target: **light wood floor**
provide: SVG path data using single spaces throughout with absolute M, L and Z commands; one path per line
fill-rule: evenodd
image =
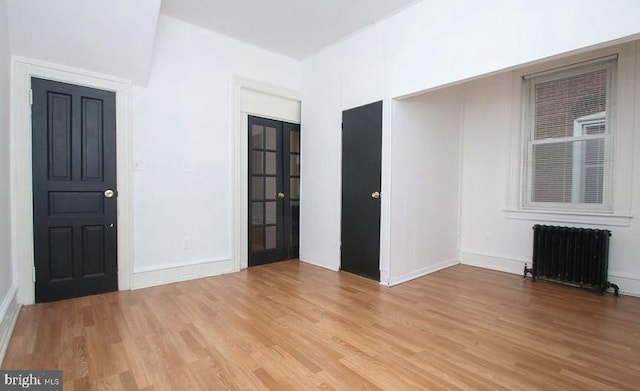
M 63 369 L 66 391 L 94 389 L 155 390 L 283 389 L 490 390 L 640 390 L 640 298 L 600 296 L 587 291 L 543 282 L 533 283 L 518 276 L 464 266 L 456 266 L 390 289 L 348 273 L 336 273 L 295 261 L 257 267 L 233 274 L 139 290 L 113 293 L 22 308 L 2 369 Z

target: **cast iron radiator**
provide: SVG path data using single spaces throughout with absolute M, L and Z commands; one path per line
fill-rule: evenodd
M 618 286 L 607 281 L 608 268 L 609 239 L 612 233 L 608 230 L 577 228 L 543 225 L 533 225 L 533 245 L 532 268 L 524 268 L 524 278 L 530 272 L 534 282 L 537 279 L 547 280 L 590 289 L 603 293 L 609 288 L 614 288 L 614 294 L 618 295 Z

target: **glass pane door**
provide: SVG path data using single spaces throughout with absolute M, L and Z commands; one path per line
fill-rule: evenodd
M 289 166 L 288 211 L 289 228 L 287 232 L 288 238 L 289 253 L 290 257 L 298 257 L 299 253 L 299 220 L 300 198 L 300 129 L 299 125 L 290 124 L 286 124 L 285 128 L 287 131 L 289 140 L 288 144 L 289 148 Z
M 272 262 L 298 256 L 300 158 L 299 125 L 250 116 L 249 121 L 249 238 L 249 266 Z

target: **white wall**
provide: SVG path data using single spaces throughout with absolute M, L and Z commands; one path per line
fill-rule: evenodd
M 293 90 L 300 90 L 300 69 L 297 61 L 271 53 L 165 16 L 160 16 L 156 46 L 148 87 L 135 87 L 133 93 L 134 167 L 134 287 L 153 283 L 144 274 L 195 264 L 200 266 L 189 270 L 179 269 L 177 273 L 212 274 L 231 271 L 232 193 L 233 110 L 232 106 L 233 76 L 275 85 Z
M 332 65 L 319 62 L 306 64 L 303 75 L 303 95 L 301 139 L 301 195 L 304 199 L 300 206 L 300 260 L 336 270 L 340 267 L 340 250 L 341 160 L 341 137 L 340 128 L 343 105 L 340 93 L 341 85 L 339 74 L 332 72 Z
M 6 5 L 5 0 L 0 0 L 0 365 L 2 362 L 18 315 L 19 307 L 16 298 L 17 286 L 16 267 L 12 252 L 12 234 L 11 230 L 12 220 L 10 205 L 11 188 L 10 161 L 10 142 L 11 138 L 10 123 L 10 47 Z
M 640 3 L 636 0 L 527 1 L 495 0 L 480 2 L 474 0 L 424 1 L 323 51 L 301 63 L 163 16 L 156 20 L 158 0 L 140 4 L 119 0 L 105 9 L 94 1 L 63 0 L 46 9 L 41 2 L 8 1 L 10 38 L 15 44 L 12 53 L 133 79 L 145 84 L 156 22 L 158 27 L 148 86 L 133 90 L 134 176 L 134 272 L 141 274 L 164 270 L 168 273 L 201 273 L 194 269 L 170 269 L 196 264 L 212 272 L 227 271 L 231 252 L 232 128 L 232 81 L 233 75 L 303 92 L 301 259 L 337 270 L 339 266 L 341 110 L 384 99 L 382 194 L 382 216 L 381 270 L 396 277 L 417 272 L 438 261 L 432 258 L 418 263 L 391 255 L 420 253 L 418 241 L 404 242 L 391 206 L 395 191 L 400 199 L 406 195 L 400 180 L 394 189 L 394 133 L 399 119 L 392 116 L 393 98 L 425 91 L 558 54 L 640 34 Z M 514 242 L 481 247 L 477 242 L 492 243 L 500 239 L 500 230 L 511 231 L 510 221 L 477 237 L 467 236 L 463 248 L 513 258 L 525 257 L 528 251 Z M 93 37 L 93 29 L 71 27 L 66 15 L 75 13 L 87 16 L 81 20 L 102 33 Z M 486 166 L 505 171 L 505 166 L 492 166 L 504 158 L 499 155 L 484 157 Z M 625 264 L 613 263 L 624 275 L 639 274 Z M 485 102 L 478 112 L 498 110 L 498 102 Z M 483 188 L 496 205 L 505 199 Z M 462 228 L 483 216 L 469 215 L 462 223 Z M 614 233 L 622 238 L 636 232 L 632 228 Z M 465 129 L 464 151 L 474 138 Z M 464 122 L 474 118 L 472 108 L 464 111 Z M 614 253 L 636 251 L 635 247 L 613 249 Z M 453 123 L 453 115 L 443 114 L 442 123 Z M 84 31 L 92 31 L 78 40 L 69 38 Z M 429 255 L 449 258 L 447 244 L 444 252 Z M 407 123 L 428 122 L 412 118 L 409 109 Z M 442 193 L 435 193 L 426 202 L 436 202 Z M 495 177 L 494 188 L 506 186 Z M 505 139 L 497 138 L 498 148 L 504 147 Z M 425 142 L 434 134 L 426 131 Z M 455 112 L 451 102 L 445 109 Z
M 383 167 L 382 192 L 393 198 L 391 140 L 396 127 L 391 121 L 389 109 L 391 99 L 437 88 L 549 57 L 615 40 L 629 40 L 640 32 L 637 16 L 640 12 L 640 2 L 633 0 L 602 1 L 598 0 L 564 1 L 454 0 L 445 2 L 423 1 L 303 61 L 303 118 L 302 192 L 306 199 L 301 208 L 301 259 L 333 269 L 340 267 L 340 141 L 341 110 L 383 99 L 385 103 L 383 131 Z M 404 270 L 415 266 L 403 265 L 406 260 L 389 257 L 395 233 L 391 230 L 391 210 L 388 197 L 383 197 L 382 209 L 381 268 L 383 277 L 390 269 Z M 503 203 L 506 195 L 502 195 L 494 201 Z
M 0 5 L 0 190 L 0 235 L 0 321 L 3 317 L 6 309 L 3 305 L 14 283 L 13 268 L 11 249 L 11 235 L 10 190 L 10 95 L 10 52 L 5 2 L 1 0 Z
M 303 97 L 301 150 L 301 193 L 305 199 L 301 202 L 300 230 L 300 260 L 337 270 L 340 265 L 341 163 L 341 131 L 342 111 L 365 104 L 385 99 L 385 81 L 384 46 L 380 29 L 370 33 L 359 34 L 304 63 L 302 69 Z M 383 151 L 382 155 L 383 171 L 388 157 L 388 131 L 391 103 L 386 99 L 383 103 Z M 388 200 L 384 195 L 388 188 L 388 173 L 382 172 L 382 214 L 389 212 Z M 384 255 L 381 259 L 381 278 L 386 279 L 388 267 Z M 388 248 L 382 243 L 381 253 L 388 253 Z
M 394 106 L 391 137 L 391 203 L 390 284 L 396 284 L 458 263 L 458 229 L 461 120 L 462 116 L 462 95 L 460 90 L 454 87 L 395 102 Z M 394 260 L 406 260 L 401 263 Z
M 474 264 L 474 260 L 479 256 L 484 258 L 480 261 L 483 266 L 514 272 L 522 272 L 524 261 L 530 261 L 532 239 L 531 222 L 520 220 L 506 219 L 503 211 L 506 205 L 509 168 L 510 142 L 512 131 L 511 113 L 512 85 L 512 72 L 506 72 L 499 75 L 484 78 L 461 86 L 464 90 L 464 121 L 462 152 L 463 157 L 462 172 L 461 235 L 461 256 L 464 263 Z M 501 266 L 500 259 L 510 259 L 519 261 L 506 268 Z M 489 264 L 492 259 L 496 264 Z
M 148 77 L 161 1 L 157 0 L 134 1 L 126 0 L 58 0 L 54 1 L 36 0 L 7 0 L 11 38 L 12 54 L 119 77 L 144 85 Z
M 447 1 L 423 1 L 392 18 L 378 27 L 386 29 L 385 46 L 388 58 L 389 80 L 389 91 L 392 96 L 399 96 L 477 76 L 498 70 L 639 33 L 640 25 L 637 21 L 637 16 L 640 12 L 640 2 L 633 0 L 575 0 L 567 1 L 545 0 L 528 1 L 496 0 L 481 1 L 471 0 L 451 0 Z
M 515 273 L 522 273 L 524 261 L 531 266 L 532 244 L 532 225 L 539 223 L 544 224 L 597 227 L 611 230 L 609 269 L 609 281 L 618 284 L 622 292 L 635 295 L 640 295 L 640 234 L 640 222 L 636 219 L 640 207 L 640 177 L 636 174 L 631 177 L 633 189 L 631 203 L 632 218 L 629 226 L 611 226 L 596 224 L 581 225 L 570 221 L 562 223 L 542 220 L 537 221 L 508 218 L 504 211 L 508 192 L 511 143 L 514 127 L 512 119 L 512 102 L 520 100 L 512 88 L 513 78 L 512 71 L 464 84 L 464 109 L 461 228 L 460 259 L 463 263 Z M 640 51 L 638 42 L 620 48 L 619 64 L 635 63 L 635 67 L 628 70 L 618 66 L 618 89 L 626 88 L 630 95 L 621 91 L 617 100 L 618 128 L 631 127 L 633 134 L 632 160 L 621 162 L 622 165 L 631 166 L 637 171 L 640 166 L 640 108 L 636 105 L 640 98 Z M 538 66 L 544 68 L 544 63 Z

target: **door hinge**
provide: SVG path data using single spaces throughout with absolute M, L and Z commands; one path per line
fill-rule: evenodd
M 35 267 L 36 266 L 32 267 L 32 282 L 35 283 L 36 281 L 36 269 Z
M 31 88 L 29 91 L 29 99 L 30 105 L 33 105 L 33 91 Z

